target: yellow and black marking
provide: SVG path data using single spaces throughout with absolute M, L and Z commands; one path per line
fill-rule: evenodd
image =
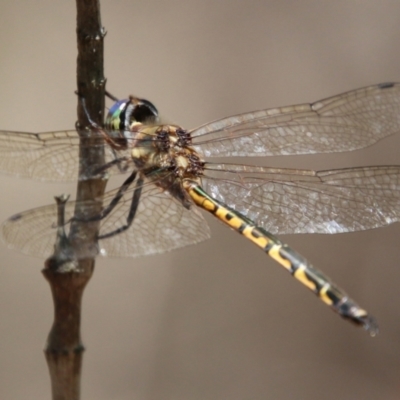
M 378 328 L 373 318 L 369 316 L 367 312 L 356 304 L 353 300 L 349 298 L 345 292 L 339 288 L 326 276 L 321 272 L 313 267 L 306 259 L 263 228 L 256 226 L 254 222 L 235 210 L 208 195 L 196 181 L 184 181 L 184 186 L 190 196 L 196 205 L 213 214 L 221 221 L 253 242 L 293 275 L 300 282 L 316 294 L 321 300 L 344 318 L 364 327 L 373 336 L 378 333 Z

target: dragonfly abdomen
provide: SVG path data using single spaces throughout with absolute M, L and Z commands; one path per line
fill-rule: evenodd
M 364 327 L 373 336 L 377 334 L 378 329 L 374 319 L 369 316 L 367 312 L 350 299 L 345 292 L 338 287 L 326 276 L 321 272 L 312 266 L 306 259 L 269 232 L 258 226 L 252 221 L 237 211 L 210 196 L 196 183 L 192 181 L 187 181 L 183 183 L 190 196 L 196 205 L 211 213 L 220 220 L 247 238 L 259 247 L 288 271 L 299 281 L 305 286 L 315 293 L 321 300 L 344 318 Z

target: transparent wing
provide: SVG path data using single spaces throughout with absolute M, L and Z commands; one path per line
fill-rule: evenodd
M 210 237 L 209 226 L 197 210 L 188 210 L 166 193 L 153 186 L 147 185 L 143 189 L 141 200 L 132 226 L 126 231 L 117 235 L 99 241 L 100 254 L 104 256 L 122 257 L 127 256 L 132 257 L 166 252 L 181 247 L 200 242 Z M 3 223 L 2 228 L 3 241 L 10 247 L 29 255 L 38 256 L 49 256 L 53 253 L 56 234 L 57 209 L 55 205 L 49 205 L 23 212 L 12 217 Z M 100 222 L 100 234 L 107 233 L 125 225 L 131 202 L 132 191 L 128 191 L 113 212 Z M 76 202 L 68 202 L 66 206 L 66 220 L 70 219 L 73 215 Z M 108 204 L 118 191 L 114 190 L 105 194 L 103 204 Z M 97 255 L 80 253 L 81 257 Z M 83 205 L 91 208 L 91 203 L 87 202 Z
M 299 233 L 339 233 L 370 229 L 384 226 L 400 220 L 400 166 L 378 166 L 319 171 L 277 169 L 229 164 L 212 164 L 207 167 L 206 176 L 202 179 L 204 188 L 209 194 L 229 205 L 272 233 L 280 234 Z
M 400 84 L 381 84 L 353 91 L 310 104 L 258 111 L 226 118 L 205 125 L 192 131 L 194 147 L 206 156 L 257 156 L 316 153 L 346 151 L 361 148 L 372 144 L 379 140 L 400 130 Z M 32 133 L 5 131 L 0 131 L 0 171 L 14 175 L 42 180 L 66 181 L 78 179 L 79 136 L 75 130 L 43 133 Z M 99 136 L 90 146 L 94 149 L 99 146 L 104 150 L 106 164 L 118 157 L 129 157 L 129 152 L 119 151 L 117 155 Z M 102 165 L 87 166 L 89 176 Z M 109 172 L 120 171 L 116 167 Z M 93 131 L 93 135 L 99 134 Z
M 73 181 L 78 179 L 79 159 L 79 134 L 74 130 L 40 133 L 16 132 L 4 130 L 0 132 L 0 171 L 4 173 L 11 174 L 15 176 L 52 181 Z M 86 132 L 86 135 L 92 135 L 90 147 L 94 149 L 99 148 L 104 149 L 105 159 L 106 163 L 111 162 L 117 156 L 98 134 L 94 131 L 90 132 Z M 91 165 L 90 171 L 94 171 L 103 165 Z M 118 152 L 119 157 L 125 156 L 125 153 Z M 90 176 L 89 167 L 87 176 Z M 81 176 L 82 180 L 86 176 Z
M 286 155 L 339 152 L 359 149 L 370 145 L 385 137 L 400 131 L 400 83 L 388 83 L 368 87 L 348 92 L 313 103 L 258 111 L 238 115 L 218 120 L 204 125 L 192 131 L 193 143 L 198 151 L 209 157 Z

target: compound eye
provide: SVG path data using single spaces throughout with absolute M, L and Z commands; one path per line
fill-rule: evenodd
M 125 126 L 125 114 L 127 107 L 130 103 L 130 99 L 126 99 L 115 102 L 110 109 L 107 115 L 105 123 L 106 128 L 112 130 L 124 130 Z
M 139 99 L 132 96 L 128 99 L 120 100 L 113 104 L 109 111 L 105 122 L 106 128 L 115 131 L 122 131 L 129 130 L 131 125 L 136 122 L 144 124 L 155 124 L 158 119 L 158 111 L 152 103 L 144 99 Z
M 144 124 L 147 123 L 155 123 L 158 118 L 158 111 L 156 107 L 149 101 L 144 99 L 139 99 L 138 103 L 137 103 L 132 112 L 131 117 L 132 122 L 136 121 Z

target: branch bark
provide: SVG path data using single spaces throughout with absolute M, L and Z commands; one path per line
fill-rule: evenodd
M 50 284 L 54 305 L 54 321 L 44 350 L 51 378 L 53 400 L 78 400 L 80 396 L 80 382 L 82 362 L 84 348 L 82 344 L 80 332 L 81 303 L 84 290 L 93 273 L 95 265 L 95 257 L 81 259 L 77 256 L 82 248 L 87 249 L 95 248 L 98 234 L 99 222 L 87 223 L 74 222 L 71 226 L 68 238 L 64 231 L 63 215 L 65 200 L 58 198 L 59 210 L 59 233 L 56 241 L 54 255 L 46 261 L 43 274 Z M 77 39 L 78 47 L 77 70 L 77 86 L 79 95 L 85 98 L 87 109 L 92 119 L 101 126 L 103 122 L 105 81 L 103 67 L 103 53 L 104 31 L 101 24 L 99 0 L 76 0 L 77 10 Z M 79 202 L 101 198 L 105 190 L 106 179 L 96 179 L 78 180 L 75 215 L 78 219 L 85 213 Z M 87 128 L 86 134 L 81 135 L 80 152 L 80 177 L 91 164 L 101 165 L 104 161 L 104 150 L 102 146 L 89 146 L 94 140 Z M 89 126 L 82 104 L 78 101 L 78 118 L 77 127 L 81 133 Z M 96 213 L 100 211 L 102 204 L 98 201 L 90 212 Z

